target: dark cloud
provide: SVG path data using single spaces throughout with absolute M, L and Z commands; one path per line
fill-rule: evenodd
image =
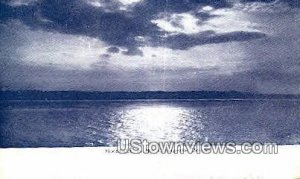
M 144 36 L 151 33 L 150 31 L 156 32 L 158 28 L 154 25 L 144 21 L 139 18 L 137 18 L 124 12 L 107 12 L 100 8 L 96 8 L 81 1 L 63 0 L 59 1 L 45 0 L 34 6 L 29 6 L 11 7 L 1 3 L 1 20 L 13 19 L 18 19 L 31 27 L 41 28 L 47 30 L 54 30 L 62 33 L 83 35 L 98 38 L 112 45 L 125 46 L 135 46 L 136 42 L 134 38 L 137 36 Z M 40 16 L 49 21 L 51 23 L 45 23 L 40 20 Z
M 139 56 L 143 56 L 143 52 L 137 48 L 133 47 L 134 48 L 128 48 L 128 50 L 123 52 L 124 55 L 133 56 L 138 55 Z
M 111 55 L 107 54 L 104 54 L 100 55 L 100 59 L 101 58 L 107 59 L 111 57 Z
M 118 47 L 109 47 L 107 50 L 107 52 L 112 53 L 118 53 L 120 51 Z
M 142 56 L 142 52 L 137 48 L 144 45 L 135 37 L 144 37 L 149 40 L 148 45 L 157 46 L 166 46 L 175 49 L 186 49 L 193 46 L 214 43 L 219 43 L 231 41 L 240 41 L 263 37 L 263 34 L 247 32 L 236 32 L 225 34 L 214 34 L 213 32 L 207 36 L 202 34 L 196 35 L 189 35 L 181 34 L 174 36 L 169 36 L 167 39 L 163 38 L 168 32 L 163 31 L 149 20 L 157 18 L 160 13 L 173 13 L 190 12 L 203 20 L 211 18 L 209 14 L 204 12 L 196 12 L 199 5 L 201 6 L 209 5 L 218 8 L 231 7 L 232 5 L 226 1 L 222 0 L 207 0 L 202 1 L 196 0 L 173 0 L 175 1 L 159 0 L 155 1 L 145 0 L 139 3 L 129 11 L 124 11 L 118 10 L 112 11 L 108 11 L 104 8 L 95 7 L 83 1 L 67 0 L 43 0 L 31 5 L 13 7 L 1 2 L 0 8 L 1 12 L 0 20 L 5 21 L 11 19 L 18 19 L 27 25 L 33 28 L 41 28 L 45 30 L 56 31 L 68 34 L 83 35 L 100 39 L 110 45 L 124 47 L 128 49 L 124 54 L 129 55 L 138 55 Z M 115 7 L 119 4 L 109 1 L 103 1 L 106 7 Z
M 176 49 L 184 50 L 190 48 L 194 46 L 208 44 L 216 43 L 220 43 L 232 41 L 242 41 L 260 38 L 265 37 L 265 34 L 256 32 L 238 32 L 219 34 L 215 34 L 211 31 L 207 31 L 207 32 L 194 35 L 188 35 L 184 34 L 174 35 L 167 37 L 164 41 L 165 43 L 169 48 Z

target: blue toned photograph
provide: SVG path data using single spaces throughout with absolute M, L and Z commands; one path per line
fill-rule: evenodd
M 0 5 L 0 179 L 83 179 L 118 178 L 199 179 L 300 179 L 300 0 L 1 0 Z

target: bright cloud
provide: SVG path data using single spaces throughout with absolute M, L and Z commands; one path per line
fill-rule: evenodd
M 208 20 L 202 24 L 199 28 L 203 30 L 203 31 L 207 30 L 211 30 L 216 32 L 219 33 L 227 33 L 237 31 L 243 31 L 260 32 L 256 29 L 258 25 L 250 20 L 248 15 L 244 13 L 245 12 L 234 10 L 236 9 L 219 9 L 217 10 L 211 11 L 211 15 L 214 15 L 215 17 Z
M 256 23 L 250 21 L 248 16 L 244 12 L 233 9 L 219 9 L 213 10 L 213 8 L 209 6 L 204 6 L 201 11 L 209 11 L 209 14 L 214 17 L 210 18 L 206 21 L 202 21 L 196 17 L 192 14 L 188 13 L 172 14 L 164 14 L 162 18 L 157 19 L 150 21 L 155 24 L 163 30 L 171 33 L 175 33 L 194 34 L 207 31 L 213 31 L 217 33 L 228 33 L 238 31 L 243 31 L 258 32 Z
M 135 3 L 141 2 L 143 0 L 119 0 L 122 4 L 127 5 L 129 5 Z
M 191 34 L 200 32 L 201 30 L 197 24 L 198 23 L 198 19 L 191 14 L 187 13 L 183 13 L 179 14 L 173 14 L 169 15 L 169 14 L 160 15 L 164 17 L 150 21 L 155 24 L 163 30 L 169 32 L 178 33 L 182 33 Z
M 37 2 L 39 0 L 11 0 L 7 2 L 9 3 L 8 4 L 11 6 L 17 7 L 15 6 L 29 5 L 29 4 Z
M 131 7 L 140 2 L 142 2 L 142 0 L 118 0 L 114 1 L 98 0 L 86 0 L 87 4 L 94 6 L 94 7 L 103 8 L 106 10 L 104 11 L 111 11 L 122 10 L 126 11 L 130 9 L 130 7 Z

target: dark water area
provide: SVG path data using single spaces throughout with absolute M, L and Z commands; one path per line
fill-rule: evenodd
M 115 146 L 117 139 L 146 139 L 152 141 L 165 141 L 234 142 L 238 143 L 247 142 L 275 142 L 279 144 L 300 144 L 300 100 L 159 100 L 107 101 L 88 101 L 81 100 L 77 101 L 0 101 L 0 147 L 4 148 L 9 147 L 69 147 L 102 146 Z

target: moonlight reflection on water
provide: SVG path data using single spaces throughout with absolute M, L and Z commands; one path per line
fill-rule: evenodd
M 114 126 L 113 130 L 117 138 L 126 139 L 124 138 L 137 139 L 143 139 L 159 141 L 180 141 L 182 138 L 182 134 L 187 128 L 189 118 L 187 116 L 189 110 L 183 107 L 173 106 L 162 104 L 151 104 L 149 105 L 144 105 L 132 106 L 128 108 L 130 109 L 120 111 L 120 122 Z

